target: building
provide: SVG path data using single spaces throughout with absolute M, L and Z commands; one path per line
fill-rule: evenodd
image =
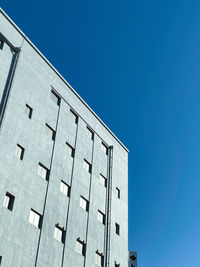
M 137 252 L 131 251 L 129 251 L 129 267 L 137 267 Z
M 113 267 L 128 267 L 128 151 L 125 147 L 83 100 L 5 13 L 1 8 L 0 11 L 0 156 L 0 267 L 93 267 L 98 266 Z

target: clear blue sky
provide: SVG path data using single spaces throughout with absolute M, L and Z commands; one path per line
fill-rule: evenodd
M 103 0 L 99 1 L 85 0 L 13 1 L 1 0 L 1 6 L 94 110 L 130 150 L 129 161 L 129 248 L 138 252 L 139 267 L 200 267 L 200 262 L 200 1 L 170 0 L 139 0 Z

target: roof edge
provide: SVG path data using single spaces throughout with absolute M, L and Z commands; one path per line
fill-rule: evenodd
M 71 90 L 79 99 L 89 110 L 99 121 L 118 142 L 128 153 L 129 151 L 126 147 L 116 136 L 108 127 L 99 117 L 89 106 L 83 99 L 75 90 L 65 79 L 58 71 L 49 61 L 40 51 L 30 40 L 19 28 L 13 21 L 5 12 L 0 6 L 0 12 L 14 27 L 22 36 L 31 46 L 43 59 L 58 76 Z

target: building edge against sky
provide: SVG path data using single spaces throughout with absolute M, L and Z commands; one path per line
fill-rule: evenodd
M 128 150 L 89 107 L 48 61 L 0 8 L 0 63 L 0 74 L 2 78 L 0 82 L 0 198 L 1 203 L 0 208 L 1 225 L 0 230 L 0 265 L 4 267 L 24 267 L 91 266 L 128 266 Z

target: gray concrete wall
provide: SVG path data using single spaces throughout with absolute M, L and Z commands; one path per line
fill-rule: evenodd
M 126 150 L 86 105 L 47 63 L 44 59 L 16 29 L 0 11 L 0 32 L 16 47 L 22 47 L 4 116 L 3 123 L 0 130 L 0 204 L 0 245 L 0 255 L 2 259 L 1 267 L 56 267 L 60 266 L 71 267 L 83 266 L 88 267 L 96 266 L 95 261 L 95 250 L 104 253 L 105 237 L 104 239 L 105 226 L 97 220 L 97 211 L 100 210 L 105 213 L 106 201 L 106 189 L 99 181 L 100 173 L 107 177 L 107 157 L 101 150 L 102 141 L 109 145 L 114 147 L 113 156 L 113 175 L 111 213 L 111 231 L 110 266 L 114 266 L 115 261 L 119 262 L 121 266 L 126 267 L 128 255 L 128 154 Z M 5 57 L 0 66 L 0 72 L 6 77 L 10 59 L 10 55 L 6 44 L 0 52 L 0 60 Z M 31 207 L 43 216 L 42 228 L 38 229 L 29 223 L 29 214 Z M 66 239 L 64 244 L 54 239 L 54 228 L 57 223 L 66 229 Z M 6 192 L 12 193 L 15 197 L 13 212 L 2 206 Z M 39 161 L 50 170 L 49 181 L 43 179 L 36 173 Z M 85 258 L 76 252 L 76 238 L 86 241 L 86 253 Z M 61 179 L 71 186 L 71 194 L 69 198 L 59 191 Z M 51 90 L 52 86 L 61 97 L 60 108 L 51 100 Z M 46 123 L 56 130 L 56 138 L 54 142 L 47 136 L 45 125 Z M 18 144 L 25 148 L 24 157 L 22 161 L 14 155 Z M 89 212 L 80 208 L 80 195 L 84 196 L 89 202 Z M 26 103 L 33 108 L 32 120 L 28 119 L 24 112 Z M 74 158 L 70 157 L 66 150 L 66 142 L 76 149 Z M 92 164 L 92 174 L 87 173 L 83 166 L 84 158 Z M 71 108 L 78 113 L 78 125 L 71 118 Z M 91 140 L 87 134 L 87 125 L 94 131 L 94 140 Z M 115 232 L 115 225 L 116 221 L 120 226 L 120 237 Z M 116 195 L 116 187 L 120 188 L 121 196 L 119 200 Z M 2 89 L 5 78 L 0 83 Z

